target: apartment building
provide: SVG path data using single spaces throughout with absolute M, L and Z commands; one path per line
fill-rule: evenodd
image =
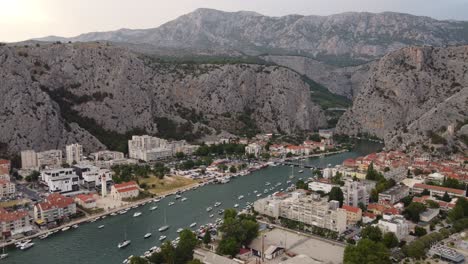
M 34 206 L 34 218 L 37 224 L 45 224 L 59 220 L 65 219 L 76 213 L 76 205 L 73 198 L 67 197 L 62 195 L 58 193 L 53 193 L 46 197 L 44 202 L 39 203 Z
M 105 150 L 107 151 L 102 151 L 91 153 L 91 155 L 94 159 L 94 161 L 106 161 L 115 160 L 124 159 L 124 153 L 116 151 L 109 151 Z
M 1 235 L 3 239 L 17 235 L 22 234 L 26 232 L 32 231 L 31 219 L 29 213 L 26 211 L 20 211 L 18 210 L 11 212 L 8 211 L 3 208 L 0 208 L 0 225 Z
M 198 147 L 187 144 L 185 140 L 168 142 L 170 141 L 159 138 L 146 135 L 142 136 L 133 136 L 131 140 L 128 141 L 129 153 L 129 157 L 133 159 L 148 161 L 153 161 L 169 157 L 173 155 L 178 152 L 182 152 L 189 155 L 193 153 Z
M 38 168 L 37 159 L 37 155 L 35 151 L 33 150 L 23 150 L 25 151 L 21 151 L 21 157 L 22 169 L 27 170 L 31 170 L 36 169 Z
M 16 189 L 15 184 L 9 181 L 10 180 L 0 179 L 0 197 L 4 198 L 5 197 L 9 197 L 15 194 L 16 193 Z
M 66 160 L 67 164 L 71 165 L 80 162 L 82 159 L 83 153 L 83 149 L 82 145 L 78 144 L 72 144 L 66 146 Z
M 418 194 L 422 193 L 425 189 L 429 191 L 430 192 L 430 196 L 432 197 L 436 195 L 441 197 L 447 192 L 450 197 L 465 197 L 466 195 L 466 191 L 457 189 L 449 188 L 438 186 L 429 185 L 420 183 L 417 183 L 413 185 L 412 192 L 414 194 Z
M 332 184 L 330 180 L 323 178 L 324 179 L 319 179 L 315 181 L 310 182 L 308 185 L 309 190 L 315 191 L 316 192 L 320 191 L 325 193 L 329 193 L 333 187 L 337 187 L 340 185 Z
M 263 146 L 257 143 L 251 143 L 245 147 L 245 153 L 255 155 L 253 156 L 257 157 L 261 154 L 263 150 Z
M 108 183 L 112 181 L 112 174 L 110 170 L 106 169 L 102 169 L 98 167 L 92 165 L 82 164 L 78 164 L 73 166 L 77 175 L 80 177 L 80 181 L 82 186 L 88 189 L 91 189 L 102 185 L 102 176 L 105 176 L 106 180 L 107 184 Z
M 59 192 L 61 193 L 75 191 L 79 190 L 79 186 L 81 182 L 79 177 L 76 173 L 75 168 L 63 168 L 57 169 L 45 170 L 41 172 L 41 180 L 44 184 L 48 186 L 50 192 Z
M 405 237 L 409 235 L 409 225 L 405 218 L 403 216 L 399 215 L 391 215 L 383 214 L 383 219 L 379 220 L 377 226 L 381 229 L 383 233 L 392 232 L 396 235 L 396 237 L 400 240 L 404 239 Z
M 362 209 L 361 209 L 358 207 L 351 206 L 347 205 L 343 205 L 341 209 L 346 211 L 347 221 L 347 225 L 354 225 L 358 223 L 358 222 L 362 220 Z
M 369 205 L 369 195 L 366 184 L 364 182 L 358 181 L 346 181 L 345 184 L 342 189 L 343 189 L 344 199 L 344 204 L 351 206 L 357 207 L 361 203 L 365 205 Z
M 21 155 L 22 169 L 29 170 L 37 170 L 44 167 L 53 168 L 59 168 L 62 164 L 62 150 L 51 150 L 40 152 L 36 152 L 33 150 L 24 150 L 26 151 L 21 151 Z
M 404 185 L 396 185 L 383 192 L 379 193 L 379 203 L 382 202 L 387 202 L 391 204 L 394 204 L 399 201 L 403 198 L 409 195 L 410 191 L 408 187 Z
M 254 204 L 254 209 L 261 214 L 277 218 L 284 218 L 335 231 L 340 233 L 346 230 L 347 215 L 346 211 L 338 208 L 337 201 L 328 201 L 315 194 L 309 195 L 299 192 L 294 192 L 286 198 L 275 198 L 269 197 L 258 200 Z M 276 199 L 279 201 L 274 201 Z

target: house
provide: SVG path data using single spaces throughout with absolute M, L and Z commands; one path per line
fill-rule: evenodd
M 28 232 L 32 230 L 31 221 L 28 211 L 22 211 L 18 210 L 10 212 L 0 207 L 0 226 L 2 238 L 5 238 Z
M 80 194 L 75 197 L 75 199 L 76 203 L 82 207 L 86 209 L 91 209 L 96 207 L 96 200 L 93 194 Z
M 396 235 L 396 237 L 400 240 L 404 239 L 409 233 L 409 226 L 407 222 L 402 215 L 391 215 L 383 214 L 383 219 L 379 220 L 377 226 L 381 229 L 383 233 L 392 232 Z
M 415 183 L 412 189 L 412 193 L 414 194 L 418 194 L 422 193 L 425 189 L 429 191 L 432 198 L 435 195 L 442 197 L 445 193 L 446 191 L 450 197 L 465 197 L 466 191 L 457 189 L 449 188 L 438 186 L 424 184 L 420 183 Z
M 368 212 L 364 212 L 363 215 L 362 220 L 364 224 L 366 224 L 372 222 L 377 219 L 377 216 L 375 214 Z
M 392 204 L 394 204 L 399 201 L 403 198 L 409 195 L 409 189 L 407 186 L 403 185 L 396 185 L 383 192 L 379 193 L 379 202 L 384 201 L 386 201 Z
M 68 218 L 76 213 L 76 205 L 73 199 L 69 197 L 64 196 L 58 193 L 53 193 L 46 197 L 44 202 L 39 203 L 34 206 L 34 218 L 37 224 L 45 224 L 59 220 L 67 219 Z
M 357 223 L 362 220 L 362 211 L 359 207 L 355 207 L 346 205 L 343 205 L 342 208 L 343 209 L 346 211 L 347 225 L 353 225 Z
M 257 143 L 251 143 L 245 147 L 245 152 L 248 154 L 255 155 L 253 156 L 257 157 L 261 154 L 263 150 L 263 146 Z
M 10 180 L 0 179 L 0 197 L 9 197 L 15 194 L 16 193 L 16 189 L 15 184 L 9 181 Z
M 439 215 L 440 211 L 440 209 L 438 208 L 429 208 L 424 211 L 425 212 L 420 213 L 420 221 L 423 222 L 429 222 L 433 219 Z
M 119 200 L 133 198 L 138 197 L 140 191 L 139 187 L 135 181 L 131 181 L 129 182 L 125 182 L 120 184 L 116 184 L 111 187 L 111 197 L 116 200 Z
M 50 192 L 59 192 L 61 193 L 75 191 L 79 190 L 80 179 L 76 172 L 74 168 L 62 168 L 56 169 L 46 170 L 41 172 L 41 180 L 44 184 L 48 186 Z

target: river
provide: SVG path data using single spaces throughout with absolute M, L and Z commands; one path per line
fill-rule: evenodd
M 115 264 L 120 263 L 130 255 L 140 255 L 153 246 L 162 244 L 158 239 L 161 234 L 157 229 L 165 224 L 165 215 L 170 229 L 163 233 L 172 241 L 177 235 L 176 230 L 181 227 L 188 228 L 191 223 L 197 222 L 199 226 L 211 222 L 220 217 L 217 212 L 221 208 L 232 208 L 234 204 L 238 203 L 240 208 L 245 206 L 247 202 L 253 202 L 257 198 L 253 193 L 254 189 L 262 192 L 266 187 L 264 182 L 271 182 L 273 187 L 278 181 L 283 184 L 274 191 L 286 186 L 285 184 L 291 172 L 291 168 L 282 166 L 264 168 L 242 177 L 235 178 L 229 183 L 221 185 L 208 185 L 191 191 L 185 192 L 182 196 L 188 199 L 184 202 L 177 200 L 172 196 L 163 199 L 158 203 L 153 203 L 134 209 L 123 215 L 111 216 L 93 223 L 82 224 L 79 228 L 57 233 L 44 240 L 34 239 L 35 246 L 25 252 L 13 249 L 8 250 L 9 258 L 0 261 L 1 263 L 16 264 Z M 340 164 L 343 160 L 368 154 L 378 150 L 383 146 L 374 142 L 360 141 L 352 151 L 332 155 L 321 158 L 310 158 L 304 163 L 324 168 L 329 164 Z M 118 249 L 117 245 L 125 236 L 132 241 L 130 245 L 123 249 Z M 294 168 L 296 177 L 308 178 L 312 175 L 310 170 L 306 169 L 303 174 L 298 173 L 299 168 Z M 214 208 L 212 212 L 215 216 L 211 219 L 205 209 L 210 206 Z M 143 236 L 148 232 L 154 233 L 152 237 L 144 240 Z M 137 211 L 143 212 L 141 216 L 133 218 L 133 213 Z M 213 207 L 216 201 L 222 202 L 221 206 L 217 208 Z M 148 210 L 153 205 L 158 205 L 158 209 L 153 211 Z M 174 206 L 167 206 L 170 201 L 176 202 Z M 244 199 L 238 200 L 238 195 L 245 195 Z M 98 229 L 98 225 L 105 225 L 103 229 Z

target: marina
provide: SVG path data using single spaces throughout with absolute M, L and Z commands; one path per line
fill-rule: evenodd
M 148 249 L 160 246 L 163 240 L 175 241 L 179 231 L 189 227 L 193 223 L 204 225 L 215 222 L 214 215 L 227 208 L 233 208 L 235 204 L 241 202 L 237 198 L 243 194 L 242 203 L 238 205 L 238 210 L 243 209 L 258 198 L 254 191 L 259 189 L 262 196 L 271 194 L 294 183 L 296 179 L 288 183 L 291 167 L 287 166 L 275 166 L 253 172 L 249 175 L 231 179 L 229 183 L 218 185 L 208 185 L 189 191 L 183 192 L 183 196 L 190 200 L 169 206 L 168 203 L 176 201 L 174 194 L 161 199 L 158 210 L 151 211 L 150 209 L 155 206 L 156 202 L 147 203 L 141 206 L 136 206 L 132 209 L 126 210 L 120 209 L 119 214 L 102 219 L 95 218 L 94 222 L 80 224 L 80 228 L 54 234 L 42 240 L 35 239 L 31 242 L 34 246 L 20 250 L 9 247 L 4 250 L 10 255 L 1 263 L 19 264 L 26 263 L 31 259 L 36 259 L 38 263 L 44 263 L 57 264 L 66 262 L 71 264 L 86 263 L 100 263 L 105 264 L 120 263 L 131 255 L 143 255 Z M 353 151 L 317 158 L 306 159 L 303 163 L 318 167 L 325 167 L 329 164 L 339 164 L 345 159 L 363 155 L 379 150 L 380 144 L 364 142 Z M 164 235 L 144 238 L 145 234 L 158 231 L 164 233 Z M 311 170 L 305 170 L 301 176 L 305 179 L 312 176 Z M 205 209 L 210 208 L 212 212 L 215 201 L 221 203 L 212 213 Z M 266 182 L 270 182 L 267 193 L 263 194 Z M 117 245 L 131 240 L 124 247 L 119 249 Z M 133 217 L 134 212 L 146 212 L 138 217 Z M 106 228 L 97 228 L 105 225 Z

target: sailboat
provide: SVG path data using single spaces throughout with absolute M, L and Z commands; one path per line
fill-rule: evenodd
M 166 210 L 164 210 L 164 221 L 165 219 L 164 224 L 166 224 L 158 229 L 159 232 L 163 232 L 167 230 L 171 226 L 167 225 L 166 213 Z
M 119 248 L 123 248 L 129 245 L 132 242 L 129 240 L 127 240 L 126 236 L 126 232 L 125 230 L 124 236 L 124 240 L 118 244 L 118 248 L 121 249 Z
M 0 259 L 4 259 L 8 257 L 8 255 L 9 254 L 5 253 L 5 247 L 3 247 L 2 250 L 2 254 L 0 254 Z

